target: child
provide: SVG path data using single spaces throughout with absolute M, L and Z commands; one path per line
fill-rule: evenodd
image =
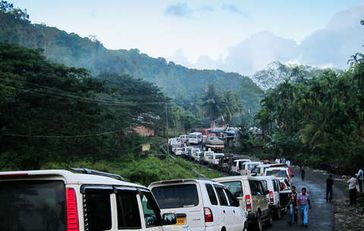
M 308 209 L 311 209 L 311 203 L 309 195 L 305 187 L 303 187 L 300 194 L 298 195 L 297 199 L 300 210 L 302 222 L 302 224 L 304 227 L 308 227 Z

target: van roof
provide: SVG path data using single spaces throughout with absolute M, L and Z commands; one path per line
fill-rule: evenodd
M 237 176 L 233 176 L 223 177 L 212 179 L 215 181 L 219 182 L 226 181 L 243 180 L 257 180 L 257 178 L 252 176 L 239 175 Z
M 153 182 L 149 185 L 149 187 L 159 185 L 177 184 L 182 183 L 188 182 L 201 183 L 216 183 L 221 184 L 212 180 L 207 178 L 205 179 L 200 179 L 188 178 L 186 179 L 179 179 L 165 180 Z
M 114 185 L 131 187 L 146 188 L 145 186 L 140 185 L 120 180 L 115 179 L 110 177 L 95 175 L 91 174 L 75 173 L 67 170 L 63 170 L 40 170 L 18 171 L 14 171 L 0 172 L 0 181 L 4 179 L 5 180 L 14 179 L 18 180 L 30 178 L 39 178 L 54 177 L 58 177 L 63 178 L 66 184 L 84 184 L 107 185 Z

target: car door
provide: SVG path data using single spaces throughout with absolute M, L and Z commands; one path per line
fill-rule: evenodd
M 150 192 L 146 190 L 144 191 L 145 190 L 141 191 L 139 195 L 140 205 L 139 207 L 142 212 L 142 214 L 144 218 L 142 224 L 143 230 L 154 231 L 161 231 L 163 230 L 161 226 L 162 220 L 159 208 L 154 198 Z
M 221 218 L 221 225 L 226 227 L 227 230 L 230 230 L 231 226 L 231 225 L 233 222 L 231 215 L 231 213 L 227 197 L 226 196 L 224 190 L 224 186 L 218 185 L 214 185 L 215 190 L 219 201 L 219 208 L 217 212 L 220 214 Z
M 229 190 L 225 189 L 224 191 L 228 199 L 229 205 L 229 211 L 228 216 L 231 217 L 230 222 L 231 225 L 230 230 L 235 231 L 241 231 L 243 227 L 242 223 L 242 219 L 243 215 L 242 210 L 239 206 L 239 202 L 233 195 Z
M 269 205 L 269 194 L 267 198 L 267 195 L 262 182 L 261 181 L 257 181 L 258 185 L 259 195 L 259 204 L 262 211 L 262 214 L 263 212 L 265 216 L 268 211 Z
M 136 188 L 124 187 L 117 187 L 116 189 L 117 191 L 115 195 L 116 199 L 117 222 L 117 226 L 118 230 L 142 230 L 142 221 L 141 217 L 143 216 L 143 212 L 140 210 L 138 192 Z

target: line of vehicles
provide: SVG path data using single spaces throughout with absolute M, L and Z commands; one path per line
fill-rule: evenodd
M 9 230 L 40 231 L 44 230 L 67 231 L 137 230 L 150 231 L 180 231 L 184 230 L 199 231 L 203 230 L 214 231 L 232 231 L 263 230 L 264 225 L 271 225 L 274 219 L 279 219 L 286 209 L 291 177 L 289 166 L 282 164 L 264 164 L 236 155 L 228 155 L 210 150 L 202 152 L 200 148 L 200 152 L 191 150 L 191 160 L 205 161 L 201 156 L 201 152 L 213 158 L 205 158 L 208 164 L 233 175 L 214 179 L 178 179 L 153 182 L 148 187 L 124 181 L 121 176 L 88 169 L 56 170 L 43 170 L 0 172 L 0 216 L 2 220 L 0 224 L 0 230 Z M 192 147 L 198 149 L 199 144 Z

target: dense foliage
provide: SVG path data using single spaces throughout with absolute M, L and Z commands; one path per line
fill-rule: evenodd
M 327 169 L 348 172 L 353 171 L 360 166 L 364 166 L 363 154 L 364 150 L 364 63 L 361 55 L 359 54 L 353 57 L 351 68 L 344 72 L 337 72 L 330 70 L 323 71 L 319 73 L 313 72 L 309 73 L 297 70 L 295 81 L 286 81 L 275 88 L 267 92 L 265 97 L 262 101 L 262 108 L 258 113 L 257 118 L 263 130 L 264 138 L 269 142 L 268 146 L 269 150 L 273 150 L 277 156 L 285 156 L 297 160 L 303 161 L 308 164 Z
M 165 93 L 170 97 L 174 99 L 183 99 L 190 100 L 196 95 L 201 95 L 205 90 L 209 84 L 213 84 L 220 91 L 231 90 L 239 95 L 240 101 L 243 105 L 254 113 L 259 109 L 259 102 L 262 96 L 262 90 L 248 78 L 235 73 L 228 73 L 218 70 L 200 70 L 190 69 L 167 61 L 163 58 L 153 58 L 141 53 L 138 49 L 124 50 L 108 50 L 93 36 L 86 38 L 82 38 L 73 33 L 69 34 L 56 28 L 38 24 L 31 24 L 27 17 L 23 18 L 14 17 L 10 12 L 16 11 L 25 12 L 8 5 L 7 10 L 3 10 L 0 6 L 0 42 L 14 43 L 26 47 L 36 49 L 42 49 L 46 57 L 55 62 L 64 64 L 70 66 L 85 68 L 94 74 L 107 73 L 127 74 L 139 78 L 155 83 Z M 3 0 L 2 5 L 6 5 Z
M 98 159 L 112 159 L 136 146 L 135 139 L 128 138 L 129 128 L 139 124 L 144 124 L 150 127 L 165 128 L 159 124 L 164 119 L 164 107 L 159 106 L 168 103 L 168 99 L 163 95 L 157 87 L 149 83 L 128 76 L 104 75 L 94 78 L 84 69 L 71 68 L 49 62 L 38 51 L 0 43 L 0 168 L 39 168 L 42 163 L 52 160 L 57 161 L 70 161 L 83 158 Z

